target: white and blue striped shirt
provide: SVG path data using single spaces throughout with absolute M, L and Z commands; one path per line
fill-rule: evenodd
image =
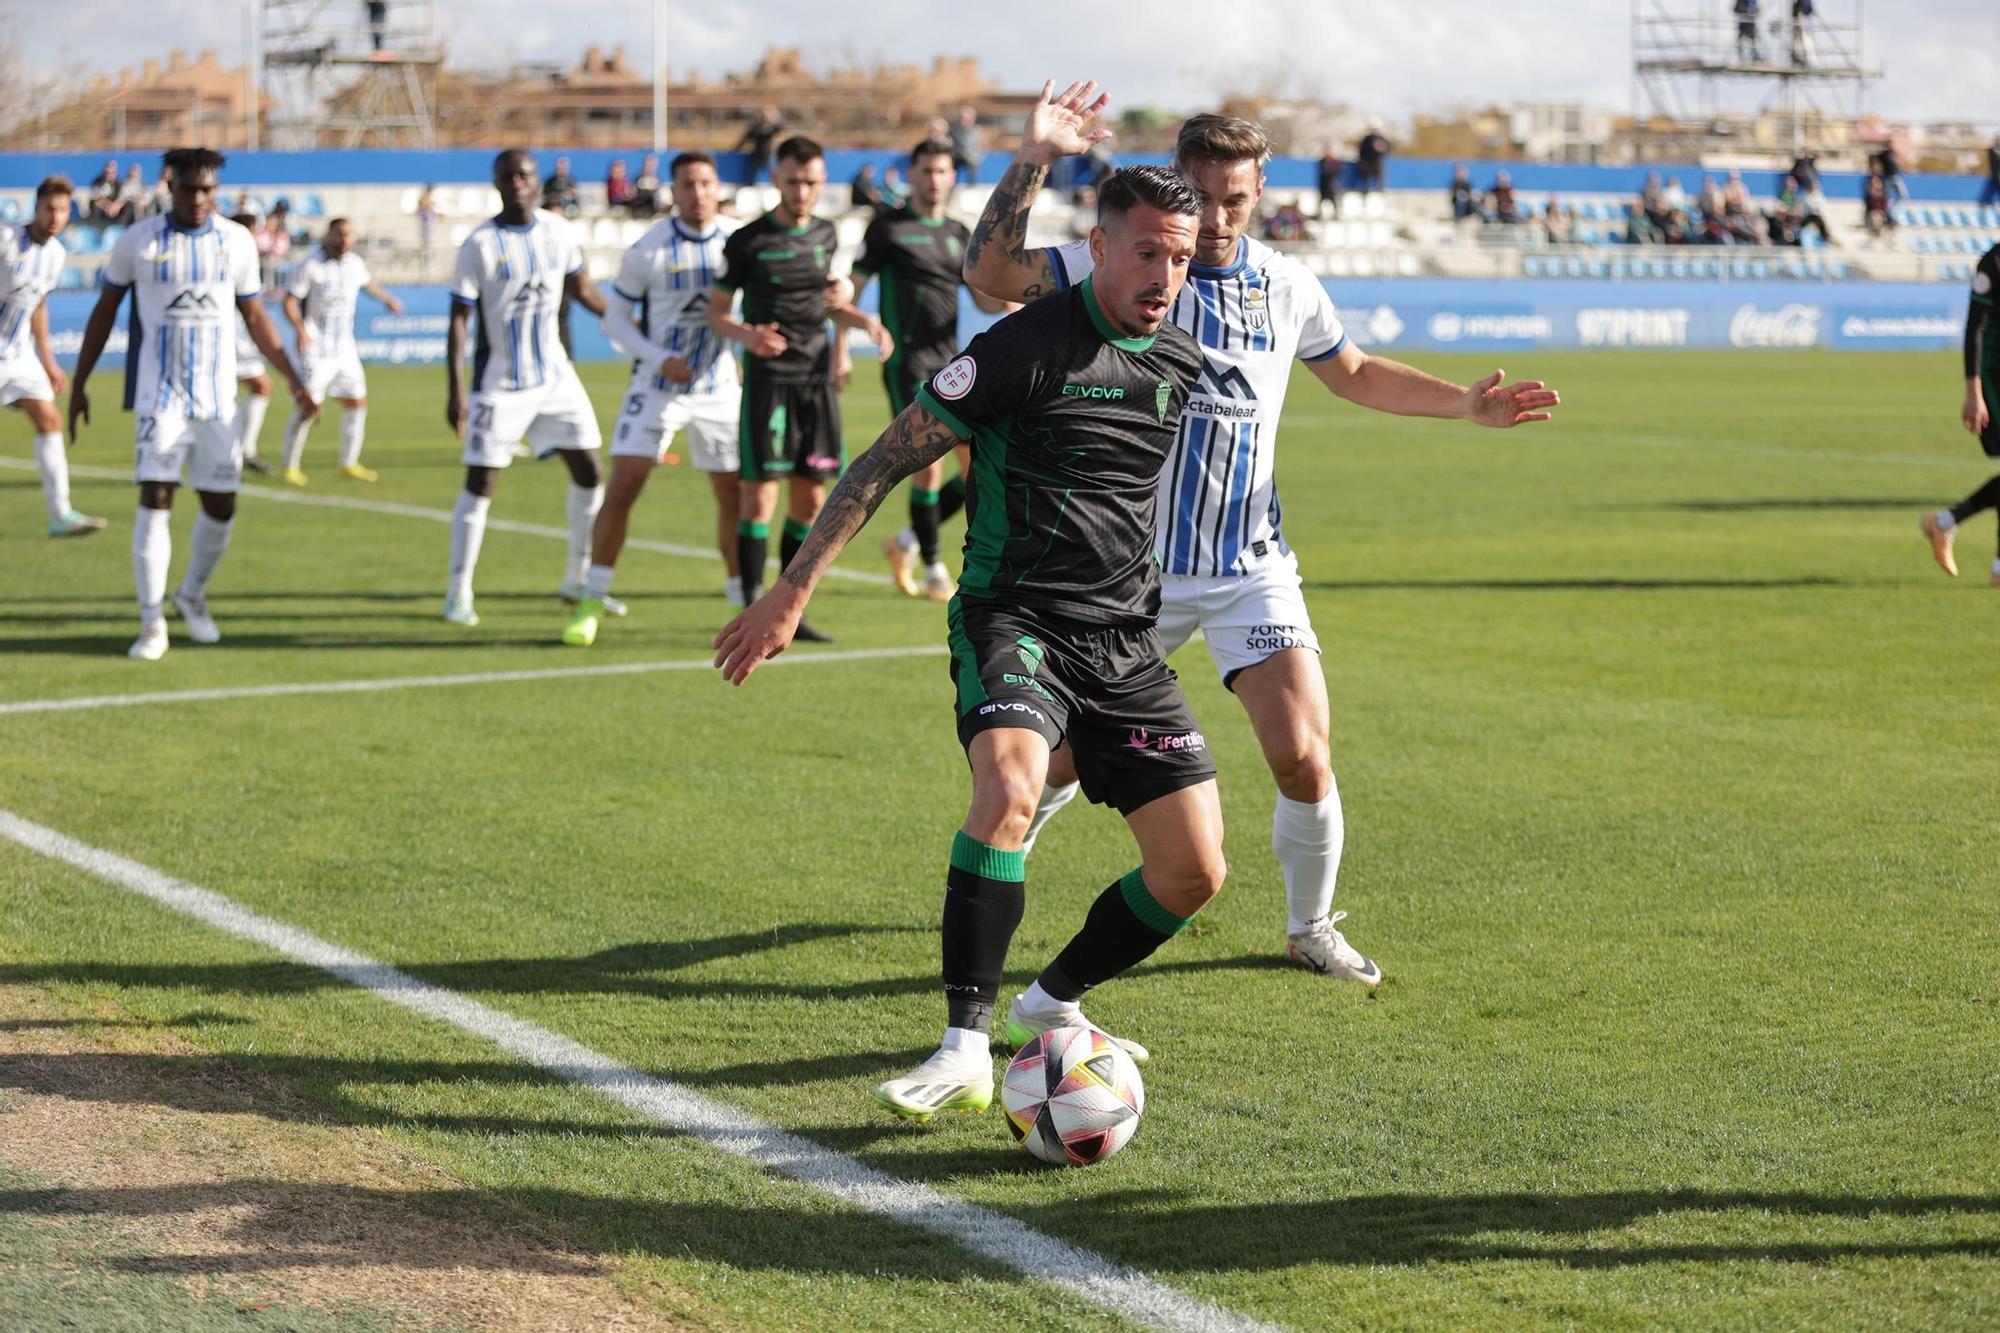
M 583 255 L 569 224 L 556 214 L 537 210 L 529 222 L 516 226 L 491 218 L 474 229 L 460 248 L 452 297 L 455 304 L 476 307 L 477 326 L 473 391 L 512 391 L 538 388 L 550 382 L 569 360 L 560 339 L 560 310 L 568 276 L 583 268 Z
M 25 225 L 0 228 L 0 363 L 23 361 L 40 364 L 31 334 L 31 319 L 47 295 L 56 287 L 65 263 L 66 250 L 54 236 L 35 243 Z
M 192 232 L 175 225 L 169 212 L 136 223 L 119 240 L 103 273 L 106 289 L 133 291 L 137 320 L 128 354 L 128 375 L 135 383 L 133 410 L 142 415 L 170 415 L 192 420 L 228 419 L 234 415 L 237 385 L 235 324 L 238 300 L 257 297 L 261 289 L 257 249 L 249 230 L 227 218 L 213 217 Z
M 1194 263 L 1170 319 L 1200 344 L 1206 366 L 1183 411 L 1179 435 L 1160 480 L 1157 555 L 1165 575 L 1213 577 L 1245 574 L 1270 555 L 1289 555 L 1274 478 L 1275 440 L 1293 359 L 1319 361 L 1338 355 L 1348 341 L 1329 293 L 1303 265 L 1246 236 L 1233 263 L 1219 267 Z M 1093 267 L 1087 239 L 1047 251 L 1061 288 L 1081 281 Z
M 622 305 L 618 319 L 607 315 L 606 330 L 619 350 L 635 358 L 634 387 L 645 384 L 662 394 L 712 395 L 736 392 L 740 383 L 735 357 L 725 354 L 728 345 L 709 328 L 706 317 L 709 295 L 722 268 L 723 245 L 738 223 L 718 218 L 706 233 L 694 233 L 677 217 L 652 226 L 624 255 L 610 301 Z M 680 385 L 658 375 L 659 363 L 672 355 L 686 359 L 694 370 L 693 380 Z

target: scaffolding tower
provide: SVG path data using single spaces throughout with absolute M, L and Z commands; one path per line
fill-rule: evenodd
M 1809 146 L 1812 123 L 1860 118 L 1869 89 L 1882 75 L 1864 59 L 1863 0 L 1796 5 L 1790 0 L 1765 0 L 1747 7 L 1736 0 L 1632 0 L 1633 110 L 1639 126 L 1658 119 L 1671 122 L 1697 153 L 1731 122 L 1774 116 L 1786 127 L 1793 152 Z
M 436 148 L 436 87 L 442 56 L 429 0 L 251 0 L 253 76 L 276 104 L 271 124 L 272 147 L 295 149 L 374 146 Z

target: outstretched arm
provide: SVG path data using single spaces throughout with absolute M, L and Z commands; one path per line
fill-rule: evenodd
M 901 412 L 872 446 L 854 461 L 828 498 L 807 539 L 773 587 L 726 626 L 715 638 L 715 664 L 732 684 L 741 684 L 763 660 L 775 656 L 789 644 L 809 598 L 826 569 L 901 481 L 940 459 L 961 441 L 955 432 L 916 403 Z
M 1057 289 L 1056 275 L 1046 251 L 1027 247 L 1028 214 L 1053 162 L 1063 156 L 1080 154 L 1112 135 L 1108 129 L 1089 129 L 1090 122 L 1109 105 L 1109 94 L 1100 94 L 1095 81 L 1071 85 L 1058 97 L 1050 80 L 1032 111 L 1015 159 L 993 191 L 967 245 L 962 274 L 970 288 L 1000 300 L 1028 302 Z
M 1559 394 L 1538 380 L 1503 384 L 1504 372 L 1498 370 L 1474 386 L 1461 386 L 1388 358 L 1369 356 L 1350 342 L 1337 355 L 1307 364 L 1335 395 L 1361 406 L 1391 414 L 1461 420 L 1501 428 L 1551 419 L 1547 409 L 1560 404 Z
M 89 401 L 86 384 L 115 324 L 118 310 L 128 290 L 125 286 L 107 283 L 103 288 L 85 328 L 71 386 L 67 425 L 71 444 L 77 441 L 79 423 L 89 424 Z

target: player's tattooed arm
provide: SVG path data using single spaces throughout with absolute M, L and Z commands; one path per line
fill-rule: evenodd
M 1096 82 L 1074 83 L 1058 96 L 1050 80 L 1030 113 L 1016 158 L 994 190 L 968 242 L 963 267 L 964 278 L 973 289 L 1003 300 L 1027 302 L 1057 290 L 1056 274 L 1046 251 L 1027 247 L 1028 215 L 1055 159 L 1084 153 L 1111 136 L 1108 130 L 1088 126 L 1109 104 L 1109 96 L 1099 93 Z

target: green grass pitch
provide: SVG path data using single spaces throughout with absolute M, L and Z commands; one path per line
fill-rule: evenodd
M 2000 1319 L 1999 592 L 1985 588 L 1993 520 L 1967 525 L 1956 584 L 1932 566 L 1915 521 L 1987 475 L 1954 418 L 1961 381 L 1946 354 L 1628 354 L 1509 357 L 1565 393 L 1556 423 L 1506 434 L 1360 413 L 1296 376 L 1279 461 L 1287 520 L 1324 646 L 1349 844 L 1336 906 L 1388 977 L 1376 997 L 1282 966 L 1282 889 L 1268 848 L 1271 790 L 1245 721 L 1196 643 L 1176 660 L 1220 763 L 1232 880 L 1198 924 L 1090 1004 L 1097 1021 L 1151 1045 L 1148 1116 L 1132 1146 L 1104 1167 L 1056 1173 L 1013 1149 L 997 1114 L 907 1127 L 877 1112 L 868 1088 L 928 1052 L 941 1021 L 935 932 L 947 846 L 968 792 L 941 656 L 787 665 L 732 691 L 709 670 L 0 715 L 0 805 L 553 1029 L 887 1171 L 1008 1214 L 1243 1315 L 1294 1326 L 1990 1326 Z M 628 1259 L 702 1302 L 695 1323 L 768 1327 L 1098 1327 L 1109 1317 L 915 1231 L 825 1201 L 387 1005 L 12 845 L 0 842 L 0 976 L 175 1021 L 216 1056 L 277 1078 L 343 1119 L 385 1130 L 467 1187 L 506 1195 L 572 1246 Z M 560 542 L 496 529 L 486 539 L 475 631 L 441 623 L 447 527 L 422 517 L 247 498 L 210 600 L 227 642 L 131 663 L 130 485 L 84 477 L 76 503 L 113 521 L 96 539 L 48 541 L 34 473 L 0 469 L 0 701 L 699 659 L 727 614 L 718 562 L 630 551 L 614 589 L 633 606 L 587 654 L 558 644 Z M 373 371 L 368 489 L 335 478 L 330 422 L 312 440 L 309 493 L 448 510 L 460 481 L 437 370 Z M 1028 981 L 1134 855 L 1117 819 L 1079 803 L 1054 823 L 1035 855 L 1006 992 Z M 941 645 L 943 611 L 862 582 L 827 582 L 811 615 L 847 649 Z M 687 466 L 660 470 L 636 513 L 635 536 L 706 547 L 707 488 Z M 493 518 L 561 526 L 565 478 L 555 465 L 516 465 L 501 478 Z M 86 468 L 128 464 L 130 419 L 105 410 L 72 456 Z M 846 401 L 852 450 L 886 418 L 867 366 Z M 879 573 L 878 541 L 903 520 L 900 494 L 841 563 Z M 620 377 L 603 365 L 586 376 L 607 421 Z M 1466 381 L 1493 363 L 1427 357 L 1424 366 Z M 0 454 L 29 456 L 27 425 L 8 414 Z M 178 579 L 194 504 L 175 511 Z

